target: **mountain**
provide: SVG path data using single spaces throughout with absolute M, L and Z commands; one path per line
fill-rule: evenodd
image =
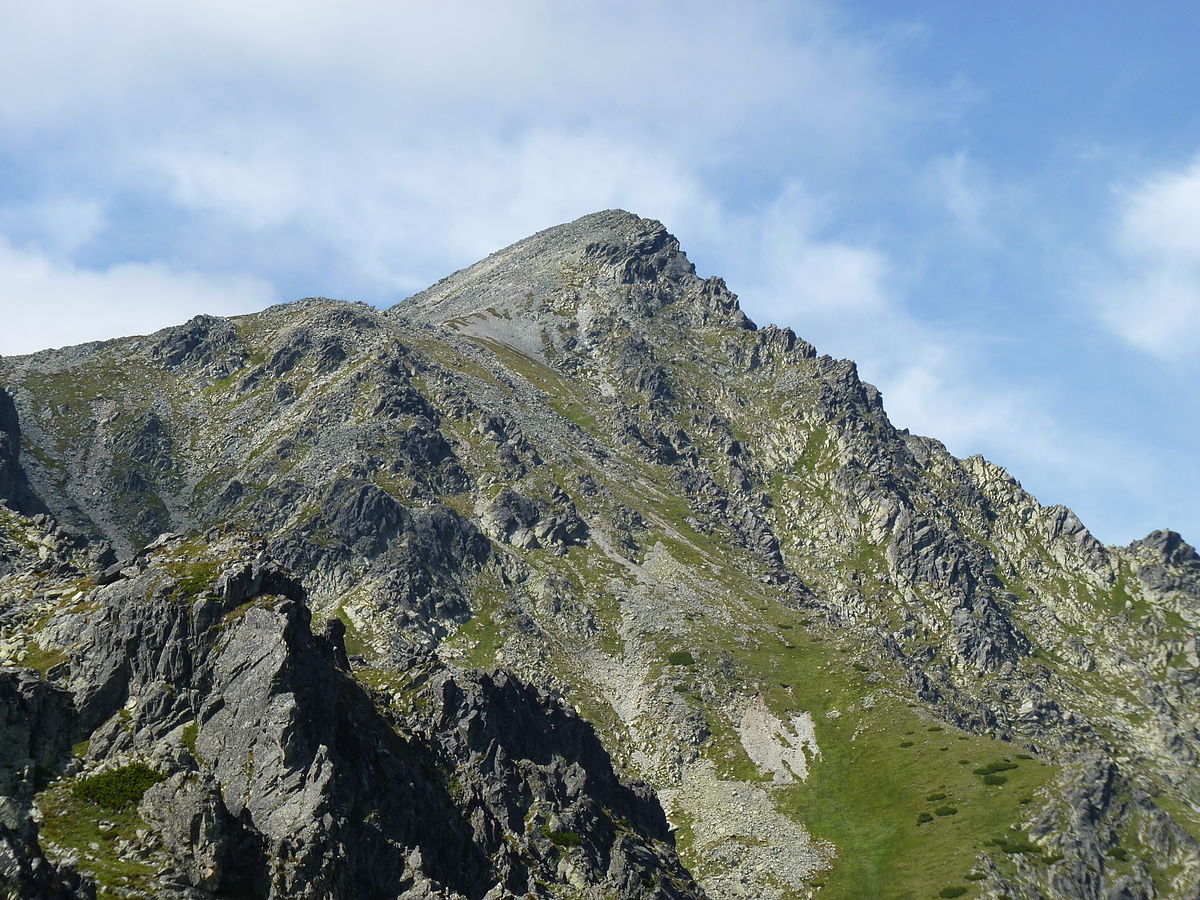
M 7 724 L 0 745 L 0 875 L 26 894 L 152 897 L 347 897 L 1200 898 L 1200 555 L 1177 534 L 1160 530 L 1126 547 L 1104 547 L 1067 508 L 1044 507 L 999 466 L 897 428 L 851 362 L 823 356 L 788 329 L 754 326 L 721 278 L 702 279 L 661 223 L 610 210 L 538 233 L 385 310 L 317 297 L 230 319 L 203 316 L 154 334 L 0 360 L 0 578 L 0 715 Z

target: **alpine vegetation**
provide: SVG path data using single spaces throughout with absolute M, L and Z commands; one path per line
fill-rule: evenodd
M 609 210 L 528 237 L 387 310 L 316 297 L 229 319 L 204 316 L 154 334 L 0 359 L 0 883 L 9 897 L 530 898 L 1198 898 L 1200 887 L 1200 556 L 1176 533 L 1159 530 L 1126 547 L 1103 546 L 1066 507 L 1044 507 L 1002 468 L 982 458 L 956 459 L 938 441 L 896 429 L 853 363 L 824 356 L 790 330 L 751 323 L 721 278 L 702 279 L 661 223 Z

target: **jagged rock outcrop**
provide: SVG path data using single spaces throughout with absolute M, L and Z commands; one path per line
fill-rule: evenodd
M 852 362 L 823 356 L 788 329 L 755 327 L 721 278 L 701 278 L 661 223 L 609 210 L 528 237 L 385 311 L 317 297 L 232 320 L 204 317 L 151 336 L 0 360 L 0 498 L 19 470 L 50 516 L 38 522 L 0 509 L 0 656 L 37 666 L 74 699 L 78 734 L 89 733 L 88 771 L 139 757 L 169 777 L 145 791 L 142 814 L 180 885 L 246 884 L 256 892 L 375 890 L 384 877 L 416 896 L 487 889 L 547 891 L 692 891 L 649 795 L 609 773 L 645 779 L 662 797 L 684 861 L 715 897 L 805 895 L 819 882 L 839 896 L 936 895 L 944 888 L 1018 897 L 1193 897 L 1200 885 L 1200 559 L 1178 534 L 1159 531 L 1126 548 L 1103 546 L 1066 507 L 1044 507 L 999 466 L 896 428 Z M 364 765 L 407 779 L 415 758 L 443 773 L 458 764 L 487 775 L 440 786 L 411 770 L 435 838 L 373 820 L 359 858 L 350 853 L 345 827 L 395 802 L 353 779 Z M 186 600 L 189 565 L 231 537 L 211 529 L 238 528 L 264 537 L 237 567 L 195 573 L 195 583 L 219 585 Z M 566 743 L 551 763 L 523 735 L 545 732 Z M 597 727 L 601 745 L 553 697 L 565 696 Z M 448 872 L 437 841 L 464 853 L 462 871 Z M 136 553 L 165 529 L 192 536 Z M 314 637 L 308 614 L 341 623 Z M 101 561 L 103 539 L 125 555 Z M 508 674 L 463 675 L 460 664 Z
M 23 769 L 1 786 L 15 804 L 32 800 L 30 769 L 38 768 L 44 780 L 61 771 L 71 744 L 87 739 L 82 773 L 72 767 L 36 801 L 52 855 L 100 875 L 128 855 L 132 865 L 149 859 L 168 871 L 135 879 L 139 896 L 241 895 L 296 898 L 555 895 L 555 888 L 625 897 L 694 897 L 700 893 L 677 859 L 663 813 L 650 790 L 620 781 L 591 727 L 561 703 L 507 675 L 473 676 L 449 670 L 429 656 L 410 659 L 406 669 L 369 670 L 361 680 L 352 675 L 338 626 L 314 635 L 302 589 L 255 544 L 235 535 L 210 534 L 205 544 L 168 537 L 121 565 L 116 578 L 55 609 L 39 631 L 41 642 L 62 648 L 68 658 L 41 679 L 31 670 L 0 670 L 0 707 L 6 727 L 0 773 Z M 141 764 L 156 773 L 137 801 L 151 837 L 141 845 L 118 845 L 108 863 L 74 859 L 65 817 L 88 814 L 70 792 L 90 777 Z
M 0 387 L 0 500 L 19 512 L 31 514 L 45 510 L 32 491 L 20 462 L 21 442 L 20 423 L 11 396 Z

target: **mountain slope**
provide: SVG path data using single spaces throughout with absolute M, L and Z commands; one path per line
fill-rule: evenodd
M 448 663 L 503 668 L 566 696 L 596 727 L 620 770 L 652 783 L 677 829 L 681 857 L 711 896 L 925 897 L 961 887 L 969 897 L 1200 897 L 1199 681 L 1200 557 L 1176 534 L 1159 531 L 1125 549 L 1101 546 L 1067 509 L 1042 506 L 1000 468 L 978 457 L 958 461 L 935 441 L 896 430 L 852 363 L 825 358 L 787 329 L 754 328 L 720 278 L 701 279 L 660 223 L 609 210 L 533 235 L 386 311 L 316 298 L 229 320 L 204 317 L 154 335 L 0 360 L 14 415 L 0 416 L 0 486 L 20 512 L 41 511 L 126 555 L 164 531 L 195 532 L 226 526 L 263 535 L 264 551 L 301 582 L 316 617 L 343 620 L 358 682 L 381 682 L 439 657 Z M 22 625 L 9 658 L 55 651 L 55 638 Z

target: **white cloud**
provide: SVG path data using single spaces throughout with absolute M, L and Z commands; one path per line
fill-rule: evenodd
M 151 3 L 121 0 L 99 6 L 48 0 L 7 10 L 0 38 L 0 151 L 17 140 L 25 150 L 52 147 L 56 179 L 83 179 L 111 197 L 170 203 L 179 214 L 168 229 L 144 228 L 149 251 L 190 259 L 219 251 L 247 270 L 276 274 L 318 258 L 328 280 L 317 288 L 385 301 L 528 232 L 603 206 L 620 205 L 684 228 L 709 217 L 747 171 L 765 173 L 767 193 L 778 168 L 831 171 L 865 161 L 921 115 L 923 99 L 896 84 L 887 32 L 856 36 L 822 0 L 733 6 L 719 2 L 566 4 L 537 0 L 504 3 L 383 4 L 376 2 Z
M 71 253 L 89 242 L 106 226 L 106 215 L 103 203 L 96 200 L 62 195 L 46 197 L 36 202 L 0 208 L 0 234 L 15 234 L 58 253 Z
M 884 390 L 889 415 L 898 425 L 940 438 L 958 452 L 972 453 L 999 431 L 1023 421 L 1035 399 L 1008 386 L 985 382 L 973 364 L 980 340 L 970 335 L 941 331 L 921 321 L 907 306 L 905 277 L 885 253 L 869 244 L 845 241 L 829 233 L 835 210 L 793 182 L 761 213 L 738 216 L 728 212 L 718 220 L 727 222 L 727 231 L 719 231 L 708 239 L 721 243 L 729 232 L 737 232 L 744 251 L 727 276 L 752 317 L 789 325 L 823 352 L 854 356 L 864 376 Z
M 1136 347 L 1162 360 L 1188 364 L 1200 360 L 1196 347 L 1200 346 L 1200 155 L 1182 168 L 1157 172 L 1120 194 L 1110 247 L 1110 262 L 1097 264 L 1097 270 L 1086 281 L 1100 319 L 1114 334 Z
M 153 331 L 202 313 L 229 315 L 262 308 L 274 300 L 268 284 L 250 277 L 216 278 L 174 270 L 163 264 L 125 263 L 94 272 L 55 261 L 36 251 L 19 249 L 0 240 L 0 309 L 5 327 L 0 333 L 0 355 L 14 355 L 46 348 Z
M 964 151 L 960 150 L 956 154 L 935 158 L 929 166 L 925 178 L 933 194 L 943 205 L 959 229 L 972 240 L 980 242 L 991 242 L 991 237 L 987 224 L 992 190 L 980 166 Z

